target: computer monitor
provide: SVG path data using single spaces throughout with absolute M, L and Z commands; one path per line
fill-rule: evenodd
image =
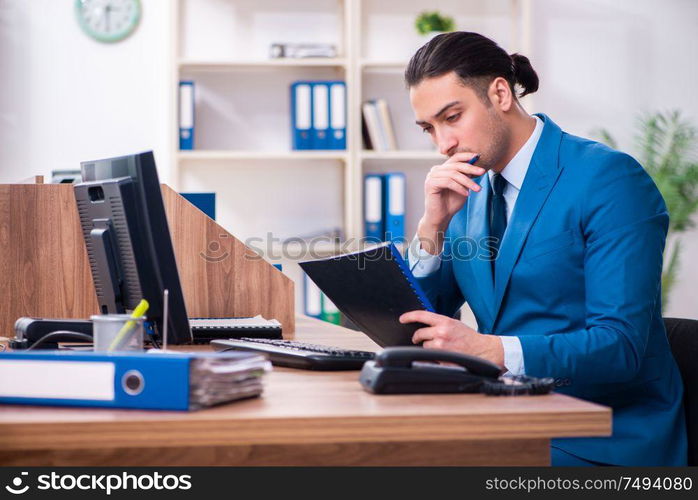
M 152 151 L 137 154 L 81 163 L 83 182 L 74 185 L 76 201 L 98 301 L 101 313 L 124 313 L 134 309 L 143 297 L 150 303 L 146 319 L 154 324 L 156 335 L 161 336 L 163 331 L 163 292 L 168 289 L 168 342 L 179 344 L 193 341 L 186 310 L 155 163 Z

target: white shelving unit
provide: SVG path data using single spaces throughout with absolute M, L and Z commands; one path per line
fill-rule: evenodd
M 223 60 L 189 60 L 183 59 L 178 62 L 180 70 L 199 71 L 234 71 L 247 68 L 284 67 L 330 67 L 345 68 L 347 64 L 346 59 L 340 58 L 307 58 L 303 59 L 280 59 L 240 61 L 233 60 L 229 61 Z
M 333 151 L 329 150 L 325 151 L 271 151 L 217 150 L 193 150 L 191 151 L 178 151 L 178 157 L 180 162 L 201 160 L 220 161 L 247 160 L 282 160 L 286 159 L 295 160 L 335 160 L 346 161 L 348 156 L 347 151 Z
M 362 180 L 366 172 L 404 171 L 408 178 L 406 230 L 414 231 L 423 207 L 423 180 L 430 166 L 444 161 L 414 123 L 402 74 L 410 56 L 423 42 L 412 27 L 416 16 L 421 10 L 438 10 L 454 17 L 458 29 L 480 32 L 494 38 L 510 52 L 530 53 L 529 21 L 531 0 L 503 0 L 483 2 L 475 0 L 302 0 L 289 2 L 274 0 L 176 0 L 173 10 L 171 144 L 174 161 L 172 179 L 177 191 L 217 191 L 219 222 L 238 237 L 264 236 L 271 231 L 282 239 L 340 226 L 349 240 L 363 237 Z M 289 84 L 297 79 L 342 79 L 347 85 L 347 151 L 291 151 Z M 361 103 L 366 99 L 385 97 L 389 104 L 400 150 L 383 152 L 363 150 L 361 131 Z M 196 151 L 178 151 L 177 86 L 181 79 L 195 80 L 197 97 L 195 142 Z M 337 59 L 265 59 L 270 42 L 331 42 L 338 46 Z M 334 244 L 320 245 L 319 252 L 332 253 L 338 249 Z M 269 247 L 278 250 L 284 246 L 277 242 Z
M 437 161 L 440 159 L 444 160 L 444 157 L 436 151 L 426 150 L 422 151 L 418 150 L 406 150 L 384 151 L 364 150 L 360 152 L 360 158 L 363 160 L 430 160 Z

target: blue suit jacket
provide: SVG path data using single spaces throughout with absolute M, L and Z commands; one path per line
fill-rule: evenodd
M 686 465 L 687 448 L 680 373 L 671 354 L 662 318 L 660 291 L 663 252 L 669 219 L 665 204 L 652 179 L 633 158 L 603 145 L 564 133 L 548 116 L 538 115 L 544 122 L 544 128 L 521 189 L 496 261 L 496 283 L 492 279 L 488 219 L 488 175 L 481 176 L 478 181 L 485 189 L 471 193 L 463 209 L 454 216 L 448 228 L 440 270 L 419 280 L 438 313 L 453 316 L 466 300 L 476 316 L 480 333 L 519 336 L 522 346 L 526 375 L 555 378 L 560 392 L 613 407 L 613 434 L 605 438 L 567 438 L 553 440 L 553 445 L 585 459 L 619 465 Z

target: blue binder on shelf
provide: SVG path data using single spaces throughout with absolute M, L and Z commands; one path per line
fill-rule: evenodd
M 188 193 L 182 192 L 181 195 L 200 210 L 213 220 L 216 218 L 216 212 L 215 208 L 216 204 L 216 197 L 215 192 L 201 193 Z
M 367 174 L 364 178 L 364 217 L 365 237 L 374 242 L 384 241 L 385 228 L 383 200 L 384 194 L 384 177 L 380 174 Z
M 321 319 L 323 310 L 322 305 L 322 292 L 312 280 L 308 276 L 304 274 L 304 310 L 306 315 L 315 318 Z
M 320 81 L 312 82 L 312 149 L 319 150 L 324 150 L 329 149 L 330 141 L 330 88 L 327 82 Z
M 342 81 L 334 81 L 328 82 L 329 86 L 330 113 L 330 128 L 328 149 L 339 150 L 346 150 L 346 84 Z
M 313 149 L 312 132 L 312 116 L 313 112 L 312 93 L 313 95 L 311 82 L 305 81 L 297 81 L 292 84 L 290 88 L 291 96 L 291 118 L 292 148 L 295 150 L 306 150 Z
M 194 150 L 194 117 L 195 113 L 194 92 L 194 81 L 180 81 L 179 86 L 179 150 Z
M 199 392 L 204 391 L 206 380 L 195 381 L 192 366 L 194 362 L 205 358 L 241 362 L 246 370 L 253 359 L 249 356 L 239 356 L 242 352 L 225 353 L 203 353 L 108 353 L 77 351 L 62 351 L 26 352 L 0 353 L 0 403 L 65 406 L 84 406 L 170 410 L 188 410 L 207 405 L 196 403 L 192 388 L 196 385 Z M 257 395 L 262 390 L 258 387 L 241 387 L 241 391 L 235 399 Z M 263 369 L 259 368 L 252 378 L 260 379 Z M 240 377 L 246 375 L 241 370 Z
M 405 243 L 405 215 L 406 179 L 404 174 L 400 172 L 385 173 L 384 190 L 385 241 L 390 241 L 397 244 Z

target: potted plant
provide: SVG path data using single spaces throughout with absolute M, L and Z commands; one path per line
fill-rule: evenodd
M 670 217 L 666 264 L 662 276 L 662 303 L 665 308 L 669 295 L 677 277 L 681 247 L 681 234 L 696 226 L 693 216 L 698 210 L 698 165 L 697 148 L 698 132 L 692 124 L 682 119 L 679 110 L 665 113 L 658 112 L 641 116 L 638 123 L 638 132 L 636 136 L 638 159 L 653 179 L 665 200 Z M 596 135 L 604 142 L 615 150 L 617 143 L 607 130 L 602 128 L 595 131 Z
M 451 17 L 442 15 L 439 11 L 423 11 L 417 16 L 415 23 L 415 27 L 418 33 L 424 37 L 430 39 L 437 35 L 442 33 L 454 31 L 455 27 L 454 19 Z

